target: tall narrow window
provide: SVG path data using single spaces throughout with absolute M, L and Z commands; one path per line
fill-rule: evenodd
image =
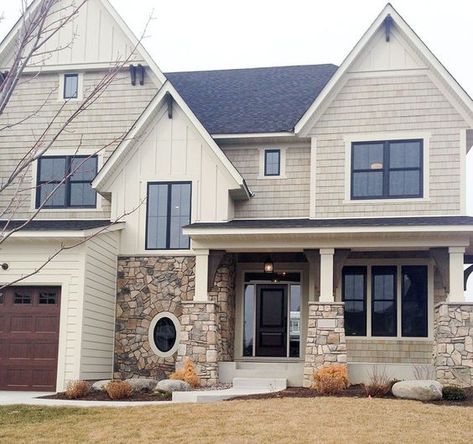
M 351 195 L 352 199 L 404 198 L 421 197 L 423 193 L 422 187 L 423 173 L 422 167 L 423 151 L 423 140 L 400 140 L 398 141 L 356 142 L 352 144 L 352 162 Z
M 393 266 L 374 266 L 372 269 L 372 336 L 397 336 L 397 326 L 396 285 L 397 267 Z
M 279 149 L 275 149 L 273 150 L 265 150 L 264 155 L 264 176 L 280 176 L 280 161 L 281 153 Z
M 345 331 L 347 336 L 365 336 L 366 334 L 367 313 L 366 308 L 366 276 L 367 274 L 366 267 L 344 267 L 342 281 L 342 297 L 345 304 Z
M 64 88 L 63 95 L 64 99 L 77 99 L 78 97 L 79 82 L 79 78 L 78 74 L 65 74 L 64 77 Z
M 44 208 L 96 208 L 96 194 L 91 185 L 92 181 L 97 173 L 97 156 L 49 156 L 40 158 L 38 161 L 36 206 L 38 209 L 42 204 Z
M 290 292 L 289 315 L 289 357 L 299 357 L 300 355 L 301 322 L 301 287 L 298 283 L 298 285 L 290 285 Z
M 147 215 L 147 226 L 146 249 L 188 249 L 190 245 L 189 237 L 182 233 L 182 227 L 190 223 L 191 217 L 191 182 L 167 182 L 165 183 L 148 183 L 148 190 Z
M 409 337 L 428 337 L 428 331 L 427 320 L 428 318 L 428 279 L 427 281 L 428 272 L 427 266 L 402 266 L 402 336 Z
M 245 286 L 244 297 L 244 306 L 243 347 L 243 356 L 253 356 L 254 336 L 255 305 L 255 285 L 249 284 Z

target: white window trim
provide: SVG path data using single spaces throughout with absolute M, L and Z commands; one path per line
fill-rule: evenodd
M 393 203 L 403 203 L 430 202 L 430 170 L 429 166 L 430 154 L 430 144 L 431 132 L 418 132 L 406 131 L 404 132 L 361 133 L 345 135 L 344 139 L 345 145 L 345 196 L 343 204 L 370 205 Z M 423 197 L 419 198 L 379 199 L 351 199 L 351 161 L 352 143 L 372 141 L 381 141 L 401 140 L 412 139 L 423 139 Z
M 169 312 L 161 312 L 153 318 L 150 324 L 148 334 L 148 338 L 149 344 L 154 353 L 158 356 L 163 358 L 173 356 L 177 351 L 179 346 L 181 333 L 181 326 L 179 320 L 173 313 Z M 174 345 L 168 352 L 164 352 L 158 349 L 154 341 L 154 330 L 158 321 L 165 317 L 169 318 L 173 322 L 176 332 L 176 340 Z
M 367 270 L 366 284 L 367 288 L 366 301 L 367 318 L 366 316 L 366 336 L 347 336 L 347 339 L 376 340 L 411 341 L 433 341 L 434 299 L 434 267 L 432 261 L 424 259 L 356 259 L 345 261 L 344 266 L 365 266 Z M 422 265 L 427 266 L 427 274 L 428 289 L 427 302 L 427 326 L 428 328 L 426 337 L 412 337 L 402 336 L 402 308 L 401 304 L 402 300 L 401 270 L 402 266 L 409 266 L 412 265 Z M 372 301 L 371 274 L 373 266 L 395 266 L 397 269 L 397 286 L 396 290 L 397 304 L 397 336 L 372 336 L 372 312 L 371 307 Z M 337 299 L 342 301 L 342 275 L 337 289 Z
M 282 179 L 286 179 L 286 154 L 287 148 L 277 146 L 271 147 L 259 148 L 259 170 L 258 179 L 261 180 Z M 278 150 L 280 151 L 280 175 L 275 175 L 265 176 L 265 151 Z
M 82 156 L 88 156 L 97 155 L 97 170 L 99 172 L 104 162 L 104 158 L 102 153 L 77 151 L 75 148 L 68 150 L 64 149 L 47 151 L 42 157 L 55 156 L 71 156 L 75 155 Z M 79 208 L 75 207 L 59 208 L 42 208 L 39 213 L 78 212 L 98 212 L 103 211 L 103 197 L 96 191 L 96 208 Z M 37 182 L 38 160 L 34 160 L 32 163 L 32 185 L 30 203 L 30 211 L 36 211 L 36 204 Z
M 72 72 L 63 72 L 59 73 L 59 77 L 58 100 L 61 102 L 77 102 L 83 100 L 83 80 L 84 72 L 76 72 L 70 71 Z M 67 74 L 78 74 L 78 87 L 77 98 L 73 98 L 67 99 L 64 98 L 64 80 Z

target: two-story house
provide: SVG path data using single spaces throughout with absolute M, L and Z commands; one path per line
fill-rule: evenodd
M 363 381 L 378 365 L 392 378 L 407 379 L 420 374 L 461 385 L 473 385 L 473 307 L 464 298 L 464 267 L 472 250 L 473 218 L 466 216 L 465 162 L 473 137 L 473 101 L 389 3 L 341 64 L 195 72 L 162 73 L 106 0 L 88 0 L 74 21 L 75 37 L 72 46 L 28 70 L 0 121 L 17 118 L 44 101 L 42 112 L 0 133 L 0 169 L 3 179 L 61 105 L 73 109 L 116 61 L 116 56 L 138 46 L 129 70 L 124 68 L 104 93 L 28 172 L 32 187 L 11 224 L 19 224 L 46 202 L 36 218 L 0 246 L 0 281 L 7 285 L 0 296 L 0 389 L 61 390 L 69 380 L 141 376 L 162 377 L 188 356 L 195 362 L 204 382 L 208 385 L 242 375 L 286 378 L 290 386 L 309 385 L 314 370 L 328 363 L 347 363 L 352 382 Z M 105 146 L 51 198 L 48 188 L 79 160 L 101 146 Z M 0 68 L 7 70 L 19 23 L 0 46 Z M 49 261 L 50 255 L 62 246 L 71 246 Z M 57 40 L 71 37 L 67 27 Z M 127 131 L 116 147 L 112 141 Z M 9 197 L 0 196 L 4 207 Z

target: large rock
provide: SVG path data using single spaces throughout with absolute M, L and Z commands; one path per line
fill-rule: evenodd
M 153 391 L 156 387 L 158 383 L 158 380 L 149 378 L 133 378 L 125 380 L 132 386 L 134 392 L 147 391 Z
M 412 381 L 402 381 L 393 385 L 392 390 L 393 395 L 398 398 L 411 399 L 425 401 L 432 401 L 442 399 L 442 385 L 438 382 L 434 380 L 414 380 Z
M 104 392 L 105 390 L 106 385 L 112 381 L 110 380 L 100 380 L 96 382 L 91 386 L 91 389 L 96 391 L 100 391 Z
M 190 385 L 184 381 L 180 380 L 165 379 L 158 382 L 156 389 L 158 391 L 166 392 L 185 391 L 189 391 L 190 389 Z

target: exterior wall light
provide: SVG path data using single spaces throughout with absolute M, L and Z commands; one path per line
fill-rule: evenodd
M 270 256 L 269 255 L 264 263 L 264 272 L 267 273 L 273 273 L 274 269 L 274 264 L 272 261 Z

